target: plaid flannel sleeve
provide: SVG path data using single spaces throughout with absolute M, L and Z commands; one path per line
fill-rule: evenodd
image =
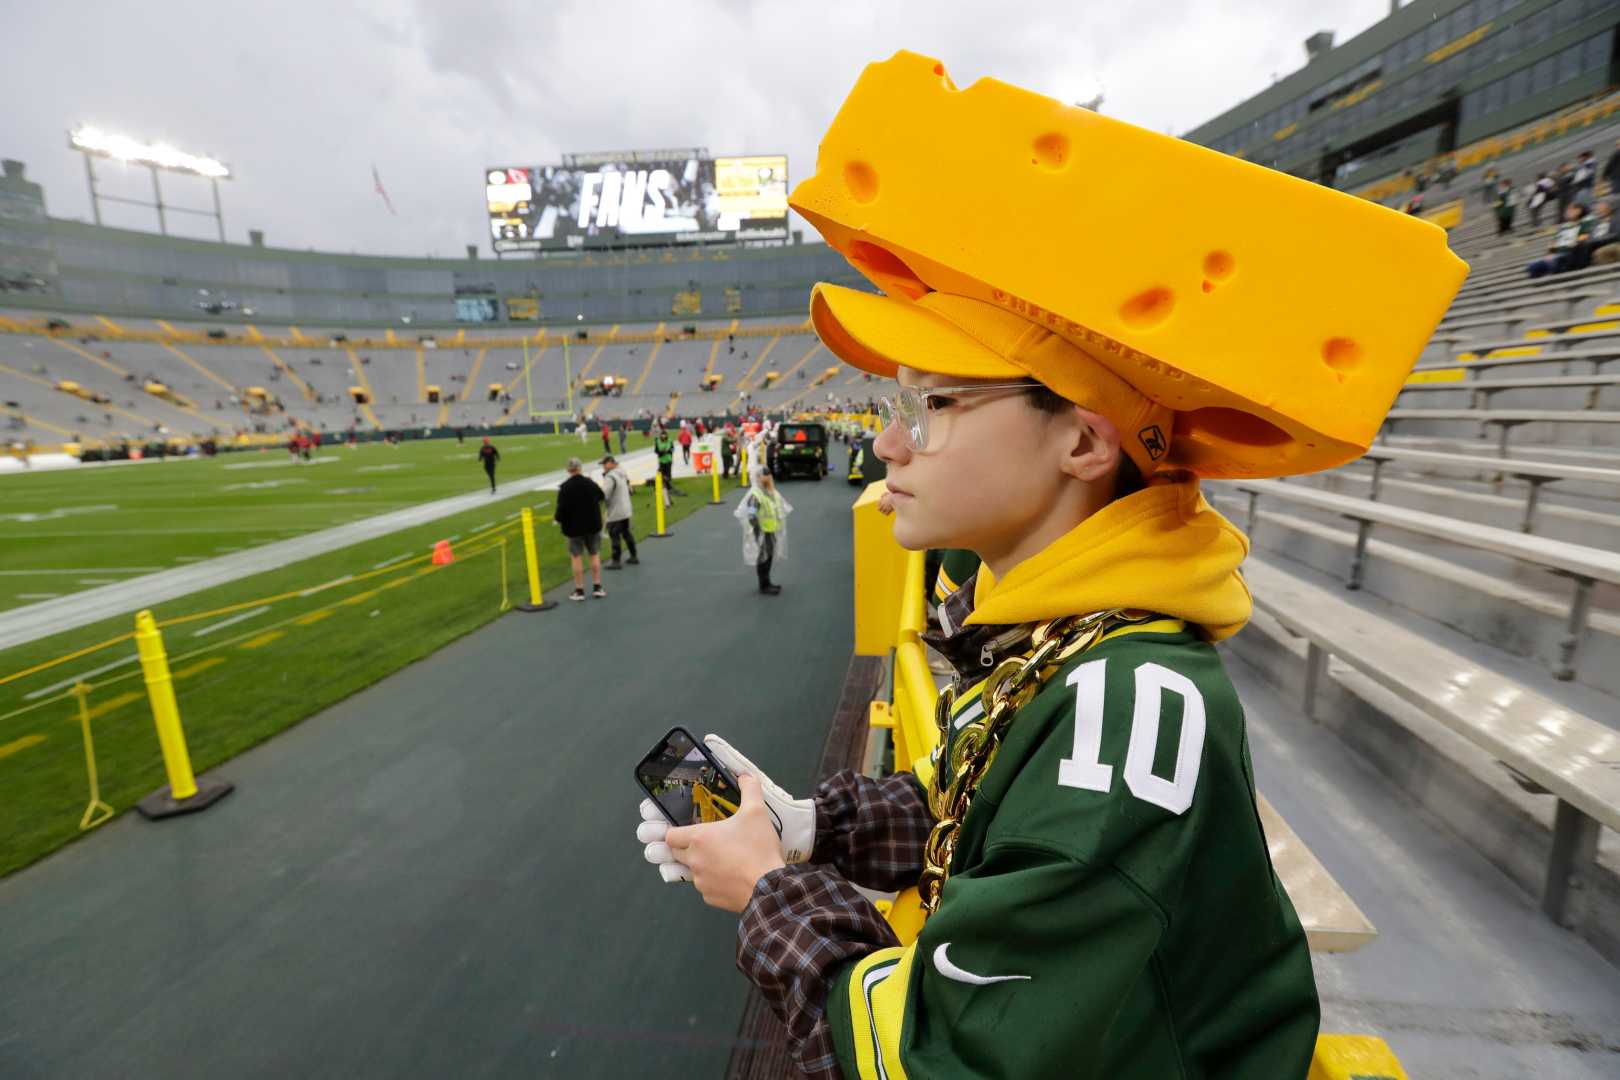
M 736 966 L 757 988 L 787 1028 L 794 1061 L 810 1080 L 840 1080 L 844 1076 L 836 1055 L 834 1037 L 825 1013 L 830 984 L 841 965 L 879 949 L 899 945 L 897 937 L 870 901 L 848 881 L 828 869 L 803 864 L 772 870 L 761 878 L 740 918 Z
M 922 868 L 924 845 L 934 824 L 920 781 L 910 772 L 874 779 L 846 769 L 823 782 L 816 792 L 816 837 L 810 862 L 834 866 L 851 881 L 879 891 L 896 891 L 916 884 Z

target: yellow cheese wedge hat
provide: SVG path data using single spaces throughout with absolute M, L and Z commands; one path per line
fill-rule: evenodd
M 886 295 L 908 303 L 938 292 L 991 304 L 1050 330 L 1175 415 L 1163 467 L 1183 467 L 1208 478 L 1280 476 L 1334 467 L 1364 452 L 1467 273 L 1437 226 L 1355 197 L 989 79 L 958 90 L 939 61 L 903 50 L 865 70 L 821 141 L 815 174 L 796 187 L 789 204 Z
M 989 303 L 932 291 L 911 302 L 823 283 L 812 291 L 811 320 L 817 334 L 831 352 L 856 368 L 892 378 L 900 365 L 959 378 L 1014 379 L 1033 377 L 1063 397 L 1108 417 L 1119 429 L 1121 449 L 1135 462 L 1144 477 L 1151 476 L 1165 457 L 1172 428 L 1172 411 L 1150 399 L 1071 343 L 1050 330 Z

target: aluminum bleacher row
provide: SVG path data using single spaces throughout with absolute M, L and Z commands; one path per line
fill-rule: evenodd
M 869 395 L 866 376 L 838 366 L 806 327 L 776 319 L 697 324 L 696 335 L 673 323 L 582 328 L 579 335 L 535 345 L 512 333 L 438 335 L 430 345 L 409 337 L 369 343 L 361 332 L 312 327 L 262 335 L 255 327 L 220 343 L 189 327 L 74 317 L 65 332 L 0 334 L 0 433 L 7 442 L 55 443 L 221 437 L 239 432 L 282 433 L 296 424 L 328 431 L 500 426 L 573 413 L 597 422 L 721 414 L 752 408 L 786 412 Z M 52 317 L 35 313 L 0 314 L 13 327 L 38 330 Z M 614 394 L 594 393 L 616 382 Z
M 1499 238 L 1474 170 L 1451 185 L 1466 206 L 1450 243 L 1474 268 L 1368 455 L 1337 470 L 1286 480 L 1210 484 L 1211 501 L 1249 531 L 1253 549 L 1245 570 L 1258 605 L 1254 626 L 1232 646 L 1270 679 L 1298 693 L 1307 717 L 1325 724 L 1538 898 L 1544 911 L 1620 963 L 1620 617 L 1620 368 L 1604 368 L 1620 355 L 1620 267 L 1599 267 L 1530 281 L 1524 269 L 1550 242 L 1554 206 L 1533 230 L 1522 208 L 1513 234 Z M 1602 161 L 1615 144 L 1612 126 L 1496 166 L 1520 186 L 1591 146 Z

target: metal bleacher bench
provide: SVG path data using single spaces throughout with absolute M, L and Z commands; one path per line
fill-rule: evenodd
M 1588 374 L 1478 380 L 1472 380 L 1465 383 L 1453 382 L 1435 382 L 1411 384 L 1402 387 L 1401 394 L 1466 390 L 1472 394 L 1474 409 L 1489 409 L 1489 395 L 1507 390 L 1587 388 L 1589 392 L 1586 408 L 1595 408 L 1598 395 L 1604 387 L 1620 386 L 1620 375 Z
M 1539 352 L 1528 355 L 1487 356 L 1471 360 L 1458 359 L 1455 354 L 1451 360 L 1424 362 L 1413 367 L 1413 374 L 1434 371 L 1460 371 L 1465 380 L 1476 378 L 1480 372 L 1502 366 L 1517 365 L 1539 366 L 1554 362 L 1564 365 L 1562 370 L 1567 373 L 1569 364 L 1578 361 L 1591 363 L 1593 374 L 1599 373 L 1603 365 L 1620 358 L 1620 345 L 1613 344 L 1592 348 L 1570 349 L 1549 353 Z M 1534 347 L 1534 342 L 1526 343 Z
M 1237 481 L 1230 486 L 1249 495 L 1247 530 L 1252 539 L 1257 525 L 1258 501 L 1262 496 L 1333 514 L 1357 522 L 1357 537 L 1346 588 L 1361 588 L 1369 535 L 1375 523 L 1422 536 L 1514 559 L 1575 581 L 1575 586 L 1564 637 L 1560 644 L 1560 663 L 1554 674 L 1563 681 L 1574 677 L 1591 607 L 1592 586 L 1598 582 L 1620 585 L 1620 554 L 1439 515 L 1274 480 Z
M 1488 426 L 1499 426 L 1499 450 L 1505 456 L 1510 431 L 1515 427 L 1528 423 L 1582 423 L 1613 424 L 1620 423 L 1620 411 L 1517 409 L 1418 409 L 1396 408 L 1388 412 L 1382 434 L 1392 434 L 1395 423 L 1411 420 L 1472 421 Z
M 1333 656 L 1496 758 L 1528 789 L 1557 797 L 1552 840 L 1541 906 L 1550 919 L 1564 926 L 1571 878 L 1594 864 L 1601 826 L 1620 831 L 1620 734 L 1377 615 L 1365 612 L 1330 592 L 1251 558 L 1243 568 L 1258 608 L 1307 643 L 1304 711 L 1314 719 L 1317 694 L 1328 672 L 1328 659 Z
M 1376 501 L 1380 493 L 1381 476 L 1384 465 L 1389 462 L 1446 469 L 1456 469 L 1525 481 L 1529 487 L 1520 528 L 1521 532 L 1531 534 L 1541 486 L 1550 482 L 1566 480 L 1610 487 L 1620 491 L 1620 470 L 1524 460 L 1381 446 L 1373 446 L 1362 457 L 1372 463 L 1371 489 L 1368 498 Z

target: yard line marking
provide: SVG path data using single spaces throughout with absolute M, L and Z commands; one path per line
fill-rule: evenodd
M 59 682 L 24 695 L 24 701 L 31 701 L 68 687 L 137 660 L 138 654 L 132 653 L 124 658 L 68 678 Z
M 446 538 L 446 542 L 452 542 L 457 541 L 461 539 L 461 534 L 456 534 Z
M 103 504 L 78 507 L 61 507 L 42 513 L 23 512 L 0 515 L 0 522 L 32 523 L 57 520 L 72 515 L 111 512 L 116 512 L 120 508 L 116 505 Z
M 99 586 L 116 583 L 117 579 L 99 578 L 80 578 L 77 583 L 83 585 Z
M 371 569 L 376 570 L 381 569 L 410 557 L 410 553 L 404 553 L 378 563 L 373 565 Z
M 207 557 L 203 556 L 179 556 L 174 559 L 178 563 L 189 563 L 205 561 Z
M 87 710 L 88 718 L 93 720 L 99 718 L 124 706 L 148 697 L 146 693 L 139 691 L 130 691 L 107 700 Z
M 273 630 L 242 643 L 238 648 L 245 649 L 256 649 L 272 642 L 284 635 L 285 631 L 281 630 Z
M 172 678 L 177 681 L 209 669 L 225 662 L 226 657 L 214 656 L 200 661 L 172 674 Z
M 301 617 L 295 620 L 296 625 L 303 626 L 311 625 L 335 614 L 335 609 L 329 608 L 316 611 Z
M 0 576 L 70 575 L 95 573 L 99 574 L 110 573 L 131 574 L 156 572 L 166 568 L 159 566 L 148 567 L 102 567 L 59 569 L 0 570 Z
M 231 617 L 224 620 L 199 629 L 193 632 L 192 637 L 199 637 L 207 635 L 224 628 L 250 619 L 270 610 L 270 605 L 264 605 L 252 610 Z
M 354 575 L 347 575 L 326 583 L 303 591 L 298 594 L 299 598 L 307 597 L 316 593 L 350 582 L 354 580 Z
M 19 593 L 16 598 L 24 600 L 37 600 L 50 599 L 62 595 L 58 593 Z
M 25 736 L 0 746 L 0 760 L 45 741 L 46 736 L 36 734 Z
M 478 532 L 491 527 L 496 523 L 492 522 L 486 522 L 475 527 L 473 531 Z

